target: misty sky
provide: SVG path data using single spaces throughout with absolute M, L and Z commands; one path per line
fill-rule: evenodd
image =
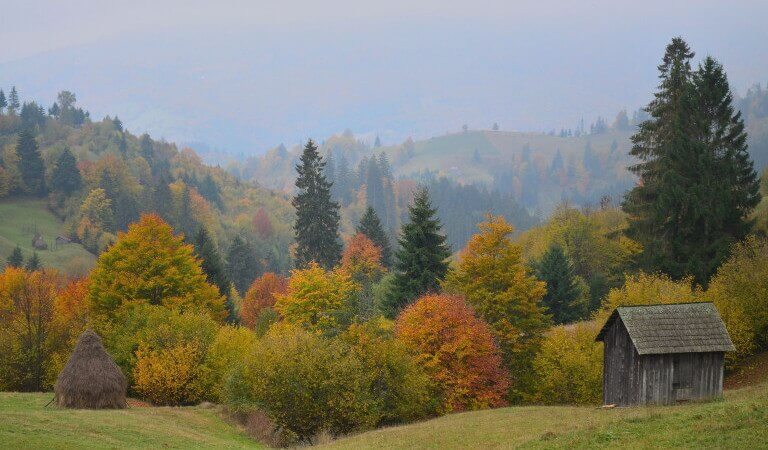
M 0 85 L 17 84 L 23 97 L 50 104 L 58 90 L 71 89 L 95 117 L 117 113 L 131 130 L 182 142 L 197 142 L 240 153 L 259 153 L 281 142 L 292 144 L 312 136 L 320 139 L 347 128 L 368 139 L 379 133 L 386 142 L 399 142 L 408 136 L 425 137 L 458 129 L 465 123 L 474 128 L 486 128 L 498 121 L 503 129 L 535 131 L 573 127 L 582 116 L 588 124 L 600 114 L 611 119 L 620 108 L 635 109 L 648 101 L 656 83 L 656 66 L 670 37 L 682 35 L 699 55 L 712 54 L 724 64 L 734 87 L 740 93 L 753 83 L 768 81 L 768 2 L 648 1 L 643 2 L 383 1 L 130 1 L 0 1 Z

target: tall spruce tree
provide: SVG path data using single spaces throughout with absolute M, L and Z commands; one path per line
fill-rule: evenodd
M 405 307 L 422 294 L 439 291 L 440 283 L 446 275 L 449 265 L 447 260 L 451 253 L 446 243 L 446 238 L 441 232 L 441 224 L 436 216 L 437 210 L 431 206 L 427 188 L 421 188 L 415 195 L 413 203 L 409 208 L 409 222 L 402 226 L 398 250 L 396 251 L 395 274 L 391 290 L 388 294 L 383 307 L 387 316 L 394 317 Z
M 541 302 L 546 306 L 555 324 L 561 324 L 573 322 L 582 319 L 587 312 L 587 307 L 582 290 L 578 283 L 571 263 L 562 248 L 557 245 L 553 245 L 545 253 L 535 267 L 535 272 L 538 279 L 546 283 L 546 294 Z
M 7 260 L 7 266 L 10 267 L 19 268 L 23 266 L 24 260 L 22 251 L 20 247 L 16 246 Z
M 339 204 L 332 200 L 330 192 L 332 184 L 326 180 L 324 173 L 324 163 L 314 142 L 310 138 L 305 147 L 299 163 L 296 167 L 298 175 L 296 182 L 297 193 L 291 202 L 296 210 L 296 220 L 294 228 L 297 245 L 296 254 L 296 267 L 306 267 L 310 262 L 314 261 L 323 267 L 329 269 L 337 264 L 341 257 L 342 247 L 338 231 L 339 225 Z
M 33 252 L 33 254 L 30 258 L 25 265 L 25 269 L 28 271 L 36 271 L 41 269 L 42 267 L 40 259 L 37 253 L 38 252 Z
M 199 232 L 195 235 L 193 243 L 196 255 L 201 261 L 201 266 L 203 271 L 206 275 L 208 282 L 217 286 L 221 294 L 226 297 L 226 306 L 228 315 L 227 319 L 231 324 L 237 321 L 237 315 L 230 291 L 231 283 L 225 269 L 224 263 L 209 233 L 204 227 L 200 227 Z
M 0 114 L 2 114 L 4 108 L 8 105 L 6 97 L 4 92 L 1 88 L 0 90 Z
M 54 191 L 67 195 L 67 196 L 80 189 L 82 185 L 82 179 L 75 157 L 68 148 L 65 148 L 59 157 L 52 173 L 51 180 L 51 186 Z
M 240 295 L 244 295 L 249 287 L 260 271 L 259 263 L 254 250 L 250 244 L 240 236 L 236 236 L 232 242 L 227 255 L 227 267 L 228 275 Z
M 19 158 L 18 165 L 22 180 L 27 192 L 36 195 L 40 195 L 45 193 L 45 188 L 44 177 L 45 169 L 43 161 L 39 151 L 38 145 L 31 130 L 27 128 L 23 128 L 19 134 L 16 148 L 16 152 Z
M 14 114 L 21 107 L 20 102 L 17 91 L 15 86 L 13 86 L 9 94 L 8 103 L 8 112 Z
M 638 132 L 632 137 L 633 147 L 630 153 L 641 161 L 629 169 L 640 178 L 640 183 L 626 195 L 622 206 L 629 216 L 628 235 L 643 244 L 643 265 L 650 270 L 660 270 L 675 278 L 692 275 L 697 283 L 704 285 L 726 255 L 729 245 L 742 237 L 746 231 L 748 214 L 758 201 L 756 175 L 746 151 L 746 137 L 740 114 L 734 114 L 729 86 L 721 66 L 709 59 L 693 74 L 690 62 L 694 54 L 679 36 L 668 45 L 659 71 L 660 85 L 655 97 L 645 109 L 650 118 L 639 125 Z
M 381 262 L 385 267 L 390 268 L 392 264 L 392 254 L 389 240 L 374 209 L 369 205 L 357 226 L 356 231 L 365 235 L 377 246 L 381 249 L 382 255 Z

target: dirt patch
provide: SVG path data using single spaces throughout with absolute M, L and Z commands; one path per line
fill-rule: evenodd
M 768 352 L 757 355 L 755 355 L 745 359 L 740 365 L 740 367 L 730 374 L 726 375 L 724 382 L 724 389 L 736 389 L 761 383 L 768 380 Z
M 152 405 L 148 403 L 144 402 L 140 400 L 130 398 L 126 400 L 129 408 L 143 408 L 152 407 Z

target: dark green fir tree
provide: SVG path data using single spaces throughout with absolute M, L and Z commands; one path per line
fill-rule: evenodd
M 330 269 L 338 263 L 341 257 L 342 247 L 338 231 L 339 225 L 339 204 L 332 200 L 330 191 L 332 184 L 326 180 L 324 173 L 324 163 L 314 142 L 309 140 L 304 149 L 300 162 L 296 167 L 298 175 L 296 182 L 297 193 L 291 202 L 296 210 L 296 220 L 294 228 L 297 246 L 296 251 L 296 267 L 306 267 L 312 260 L 325 268 Z
M 41 195 L 45 193 L 45 184 L 44 179 L 45 169 L 43 161 L 40 154 L 38 145 L 31 130 L 26 127 L 19 132 L 16 150 L 19 160 L 19 169 L 23 183 L 28 193 L 37 195 Z
M 228 314 L 227 321 L 233 323 L 237 321 L 237 313 L 230 294 L 231 282 L 227 275 L 224 263 L 210 235 L 204 227 L 201 227 L 195 236 L 193 243 L 196 255 L 201 261 L 201 266 L 206 276 L 208 282 L 218 287 L 220 293 L 226 297 L 226 305 Z
M 82 185 L 82 179 L 75 157 L 68 148 L 65 148 L 59 157 L 51 175 L 51 186 L 54 192 L 60 193 L 68 196 L 80 189 Z
M 27 261 L 25 265 L 25 269 L 28 271 L 36 271 L 41 269 L 42 267 L 39 257 L 37 253 L 38 252 L 34 252 L 31 258 Z
M 542 302 L 547 308 L 552 317 L 555 324 L 570 323 L 582 319 L 588 311 L 582 289 L 578 283 L 571 263 L 562 248 L 557 245 L 552 245 L 545 253 L 536 265 L 535 270 L 537 278 L 546 283 L 547 292 Z
M 254 250 L 250 244 L 240 236 L 236 236 L 232 242 L 227 255 L 227 268 L 228 276 L 241 296 L 245 294 L 253 281 L 259 273 L 260 266 Z
M 4 92 L 1 88 L 0 91 L 0 114 L 4 113 L 3 112 L 3 109 L 8 106 L 7 100 Z
M 406 306 L 423 294 L 437 291 L 448 270 L 449 264 L 447 260 L 451 253 L 446 243 L 446 238 L 441 232 L 441 224 L 436 216 L 437 210 L 432 207 L 427 189 L 423 188 L 416 192 L 413 203 L 409 208 L 409 221 L 402 226 L 398 249 L 396 255 L 394 277 L 392 288 L 385 299 L 383 307 L 385 314 L 389 317 L 394 317 Z
M 13 86 L 9 94 L 8 101 L 8 109 L 9 113 L 15 114 L 20 107 L 20 102 L 17 91 L 15 86 Z
M 622 206 L 629 216 L 628 235 L 644 246 L 642 265 L 648 270 L 659 270 L 675 278 L 692 275 L 697 283 L 706 286 L 709 278 L 727 254 L 730 245 L 743 237 L 749 227 L 748 216 L 759 200 L 756 176 L 747 152 L 743 121 L 738 113 L 734 113 L 730 88 L 721 66 L 708 57 L 695 74 L 691 68 L 690 62 L 694 54 L 679 36 L 668 45 L 659 72 L 660 84 L 654 98 L 645 109 L 650 118 L 639 125 L 638 132 L 632 137 L 633 145 L 631 153 L 640 162 L 629 169 L 640 178 L 640 183 L 626 195 Z
M 365 235 L 377 246 L 381 249 L 382 255 L 382 263 L 385 267 L 390 268 L 392 264 L 392 254 L 389 240 L 373 207 L 368 206 L 357 227 L 356 231 Z
M 18 246 L 16 246 L 7 260 L 7 266 L 17 268 L 22 267 L 24 260 L 21 248 Z

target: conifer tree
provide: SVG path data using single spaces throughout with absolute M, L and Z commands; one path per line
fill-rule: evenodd
M 28 271 L 36 271 L 40 269 L 41 269 L 41 263 L 38 255 L 35 251 L 32 256 L 27 262 L 25 265 L 25 269 Z
M 722 67 L 709 57 L 695 74 L 691 71 L 690 59 L 695 55 L 679 36 L 669 44 L 659 69 L 661 82 L 655 97 L 645 109 L 651 118 L 639 125 L 638 132 L 632 137 L 633 147 L 630 153 L 641 161 L 629 169 L 640 178 L 640 183 L 626 195 L 622 207 L 629 215 L 628 235 L 644 245 L 643 262 L 648 270 L 661 270 L 676 279 L 692 274 L 696 282 L 703 286 L 725 256 L 731 243 L 742 238 L 748 227 L 747 217 L 759 199 L 755 173 L 746 151 L 746 136 L 740 114 L 734 114 L 731 93 Z
M 51 180 L 52 188 L 54 191 L 69 195 L 81 188 L 82 184 L 82 178 L 74 156 L 68 148 L 65 148 L 59 157 L 52 173 Z
M 14 113 L 21 107 L 17 91 L 15 86 L 13 86 L 9 94 L 8 103 L 8 109 L 9 113 Z
M 226 273 L 223 261 L 210 235 L 204 227 L 200 227 L 199 232 L 195 235 L 194 242 L 195 254 L 201 261 L 201 267 L 206 276 L 207 282 L 218 287 L 220 293 L 226 297 L 227 321 L 233 324 L 237 319 L 237 313 L 235 310 L 230 293 L 231 283 Z
M 4 92 L 1 88 L 0 91 L 0 114 L 2 114 L 3 110 L 6 106 L 8 106 L 7 100 Z
M 437 210 L 431 206 L 428 192 L 425 187 L 416 192 L 413 203 L 409 208 L 409 222 L 402 226 L 398 249 L 396 253 L 395 272 L 392 289 L 388 294 L 384 305 L 385 313 L 390 317 L 394 317 L 405 307 L 421 295 L 430 292 L 438 292 L 440 283 L 447 273 L 448 265 L 447 259 L 451 253 L 445 242 L 446 238 L 441 232 L 441 224 L 436 216 Z
M 391 248 L 389 240 L 374 209 L 369 206 L 362 217 L 356 231 L 363 234 L 371 240 L 381 251 L 382 256 L 381 261 L 384 266 L 388 268 L 391 267 L 392 261 Z
M 18 166 L 24 186 L 29 193 L 39 195 L 45 193 L 44 175 L 45 169 L 36 140 L 30 129 L 24 127 L 19 134 L 16 148 L 16 152 L 19 158 Z
M 250 285 L 258 274 L 260 267 L 254 251 L 250 244 L 241 237 L 237 235 L 232 242 L 227 255 L 227 267 L 228 275 L 240 295 L 244 295 Z
M 541 259 L 536 265 L 536 275 L 538 279 L 546 283 L 546 294 L 541 302 L 546 306 L 555 324 L 561 324 L 573 322 L 583 318 L 587 310 L 584 300 L 583 292 L 577 281 L 572 265 L 562 248 L 557 245 L 552 245 L 544 254 Z
M 23 263 L 23 255 L 20 247 L 16 246 L 7 260 L 7 266 L 17 268 L 22 267 Z
M 296 210 L 296 220 L 294 228 L 297 246 L 296 253 L 296 267 L 306 267 L 310 262 L 314 261 L 323 267 L 329 269 L 336 265 L 340 259 L 342 247 L 338 231 L 340 218 L 338 203 L 332 200 L 330 192 L 332 184 L 326 180 L 324 173 L 324 163 L 313 140 L 309 140 L 304 149 L 300 162 L 296 167 L 298 175 L 296 185 L 298 192 L 291 202 Z

